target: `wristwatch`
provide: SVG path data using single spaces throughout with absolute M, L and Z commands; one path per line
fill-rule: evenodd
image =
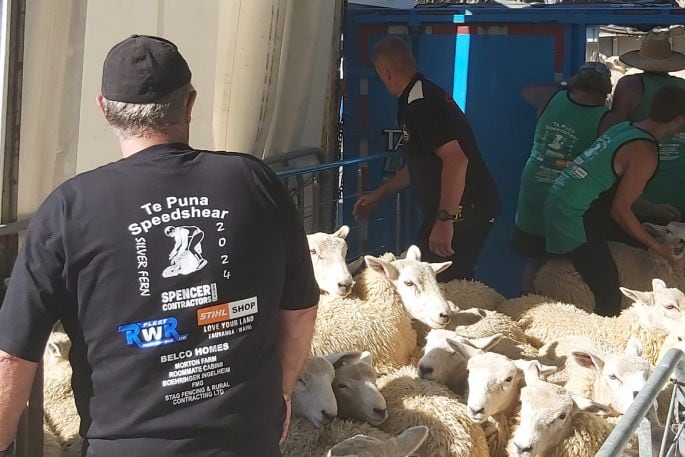
M 14 449 L 14 443 L 12 443 L 6 450 L 2 451 L 0 451 L 0 457 L 11 457 L 15 454 L 13 453 Z
M 443 221 L 456 221 L 458 218 L 459 214 L 452 214 L 443 209 L 439 209 L 437 215 L 437 219 Z

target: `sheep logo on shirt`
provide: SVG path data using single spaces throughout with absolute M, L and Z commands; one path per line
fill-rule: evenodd
M 202 257 L 202 247 L 201 243 L 205 236 L 203 231 L 195 226 L 178 226 L 180 227 L 167 226 L 164 230 L 165 234 L 174 239 L 174 246 L 169 256 L 170 266 L 164 269 L 162 275 L 165 279 L 181 275 L 188 275 L 200 270 L 206 266 L 207 260 Z

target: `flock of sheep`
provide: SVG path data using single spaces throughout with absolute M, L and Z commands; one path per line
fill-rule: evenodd
M 618 264 L 626 302 L 621 316 L 608 318 L 589 313 L 593 306 L 592 295 L 568 263 L 552 261 L 539 273 L 535 286 L 540 293 L 508 300 L 481 283 L 465 281 L 438 284 L 435 275 L 450 265 L 421 262 L 421 251 L 413 246 L 402 256 L 367 257 L 346 266 L 348 227 L 343 227 L 333 234 L 320 233 L 308 236 L 315 273 L 322 292 L 311 351 L 293 393 L 293 422 L 282 453 L 287 457 L 360 456 L 482 457 L 493 456 L 532 457 L 593 456 L 645 383 L 658 359 L 670 348 L 679 346 L 685 335 L 685 266 L 661 262 L 656 255 L 624 245 L 612 246 Z M 54 331 L 45 354 L 45 431 L 47 456 L 73 456 L 79 451 L 78 419 L 71 394 L 67 336 Z M 648 416 L 654 430 L 662 431 L 672 386 L 667 386 Z M 685 238 L 685 225 L 675 223 L 649 229 L 666 241 Z M 634 439 L 624 455 L 638 455 Z

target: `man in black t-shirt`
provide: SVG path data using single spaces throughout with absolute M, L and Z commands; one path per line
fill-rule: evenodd
M 449 269 L 438 275 L 438 280 L 444 282 L 454 279 L 472 279 L 474 268 L 495 217 L 500 212 L 500 202 L 496 187 L 478 150 L 475 138 L 467 118 L 451 97 L 446 92 L 419 73 L 410 51 L 401 39 L 389 38 L 379 42 L 374 51 L 374 65 L 379 76 L 389 91 L 398 98 L 398 123 L 403 131 L 403 144 L 407 165 L 378 189 L 361 197 L 355 204 L 354 213 L 358 219 L 366 219 L 381 201 L 411 185 L 424 219 L 416 244 L 427 254 L 427 262 L 451 260 L 453 264 Z
M 113 47 L 105 60 L 99 106 L 119 137 L 123 159 L 71 179 L 55 190 L 33 216 L 23 248 L 17 259 L 4 302 L 0 308 L 0 452 L 13 441 L 19 417 L 25 407 L 35 370 L 53 325 L 60 320 L 73 345 L 69 357 L 73 370 L 72 384 L 84 440 L 84 455 L 93 457 L 202 456 L 239 457 L 280 457 L 279 442 L 285 436 L 290 415 L 290 395 L 310 346 L 319 295 L 304 231 L 293 204 L 277 176 L 260 161 L 247 155 L 194 150 L 188 144 L 191 112 L 195 98 L 190 69 L 174 44 L 160 38 L 134 35 Z

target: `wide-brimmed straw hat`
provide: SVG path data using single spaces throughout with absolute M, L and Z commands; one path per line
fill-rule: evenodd
M 685 69 L 685 55 L 672 50 L 668 32 L 657 32 L 650 31 L 643 39 L 639 51 L 631 51 L 620 56 L 619 59 L 624 63 L 629 66 L 647 71 L 656 72 L 668 72 L 679 71 Z

